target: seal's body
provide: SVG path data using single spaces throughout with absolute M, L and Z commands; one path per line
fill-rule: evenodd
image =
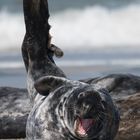
M 77 81 L 73 81 L 63 78 L 52 76 L 46 76 L 36 81 L 35 87 L 43 96 L 37 95 L 35 103 L 31 112 L 28 119 L 27 128 L 27 138 L 33 140 L 37 139 L 46 140 L 87 140 L 113 140 L 116 134 L 118 127 L 119 122 L 119 118 L 118 113 L 108 93 L 105 89 L 100 89 L 96 86 Z
M 28 140 L 34 140 L 38 139 L 45 140 L 107 140 L 113 140 L 117 132 L 119 124 L 119 116 L 117 110 L 110 97 L 109 92 L 106 88 L 107 86 L 102 87 L 100 84 L 96 84 L 96 82 L 90 83 L 69 80 L 61 69 L 58 68 L 54 62 L 53 57 L 54 54 L 62 56 L 62 51 L 54 45 L 50 44 L 51 38 L 49 32 L 50 27 L 48 23 L 49 14 L 47 0 L 23 0 L 26 29 L 26 34 L 23 43 L 22 48 L 22 52 L 25 65 L 27 72 L 27 80 L 28 90 L 30 97 L 33 106 L 28 118 L 26 131 Z

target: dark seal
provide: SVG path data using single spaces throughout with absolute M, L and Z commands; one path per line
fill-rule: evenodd
M 107 90 L 98 88 L 97 85 L 92 85 L 77 81 L 73 81 L 63 78 L 52 76 L 43 77 L 36 81 L 35 86 L 38 92 L 44 96 L 36 95 L 36 101 L 28 119 L 27 130 L 27 138 L 33 140 L 37 139 L 46 140 L 105 140 L 113 140 L 116 134 L 118 128 L 119 120 L 118 114 L 116 109 Z
M 23 58 L 27 72 L 27 82 L 29 95 L 32 103 L 32 109 L 29 115 L 27 122 L 26 135 L 28 140 L 34 140 L 38 139 L 43 140 L 113 140 L 117 132 L 119 124 L 119 116 L 117 110 L 110 97 L 109 92 L 106 88 L 105 84 L 103 86 L 95 82 L 92 83 L 76 81 L 69 80 L 61 69 L 57 67 L 53 59 L 53 55 L 62 56 L 63 52 L 56 46 L 51 44 L 51 37 L 49 33 L 50 26 L 48 23 L 49 13 L 47 0 L 23 0 L 24 7 L 24 11 L 26 30 L 26 34 L 23 42 L 22 49 Z

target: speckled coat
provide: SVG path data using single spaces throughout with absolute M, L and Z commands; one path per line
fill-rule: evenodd
M 79 138 L 74 135 L 72 128 L 67 128 L 69 120 L 65 119 L 63 114 L 67 114 L 69 111 L 66 105 L 65 101 L 72 102 L 77 99 L 79 93 L 88 91 L 86 89 L 96 91 L 99 95 L 101 99 L 104 99 L 107 104 L 107 112 L 109 116 L 104 123 L 104 127 L 100 134 L 91 140 L 113 140 L 116 134 L 118 128 L 119 122 L 119 118 L 118 113 L 109 95 L 107 90 L 103 90 L 101 86 L 95 84 L 90 84 L 82 82 L 69 80 L 66 77 L 64 73 L 61 69 L 57 67 L 53 60 L 53 56 L 59 48 L 55 48 L 51 43 L 51 37 L 49 33 L 50 26 L 48 23 L 49 14 L 48 9 L 48 5 L 47 0 L 23 0 L 24 10 L 25 23 L 26 27 L 26 32 L 22 47 L 23 58 L 27 72 L 27 86 L 30 98 L 33 106 L 27 121 L 27 127 L 26 131 L 28 140 L 34 140 L 38 139 L 45 140 L 64 140 L 85 139 L 83 138 Z M 40 86 L 36 84 L 41 77 L 44 78 L 39 82 Z M 74 97 L 72 101 L 70 96 Z

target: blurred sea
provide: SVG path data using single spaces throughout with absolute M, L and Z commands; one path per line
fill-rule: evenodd
M 71 79 L 79 79 L 104 75 L 111 73 L 130 73 L 140 75 L 140 0 L 49 0 L 50 12 L 51 17 L 49 21 L 52 27 L 51 32 L 53 39 L 52 41 L 57 45 L 64 50 L 65 56 L 61 59 L 56 59 L 56 63 L 64 70 Z M 23 63 L 20 50 L 25 31 L 23 15 L 22 8 L 22 0 L 1 0 L 0 3 L 0 86 L 26 87 L 26 74 Z

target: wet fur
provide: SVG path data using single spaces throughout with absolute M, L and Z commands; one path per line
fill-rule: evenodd
M 104 126 L 102 130 L 97 136 L 91 139 L 94 140 L 113 140 L 116 134 L 118 128 L 119 122 L 119 116 L 115 106 L 114 105 L 107 91 L 103 89 L 98 89 L 98 86 L 94 85 L 90 85 L 82 82 L 76 81 L 72 81 L 65 78 L 58 77 L 52 76 L 46 76 L 36 81 L 35 87 L 43 96 L 39 94 L 37 94 L 33 108 L 29 116 L 27 126 L 27 138 L 30 139 L 53 140 L 57 139 L 64 140 L 73 140 L 77 139 L 82 140 L 82 138 L 78 137 L 75 133 L 73 125 L 74 121 L 73 119 L 76 114 L 75 110 L 77 110 L 81 111 L 79 112 L 83 114 L 86 112 L 82 108 L 78 107 L 79 96 L 81 93 L 85 93 L 84 102 L 88 99 L 90 98 L 86 97 L 87 93 L 85 92 L 92 92 L 93 96 L 89 97 L 92 98 L 93 102 L 99 99 L 95 97 L 98 96 L 102 98 L 106 104 L 105 109 L 107 110 L 103 113 L 100 108 L 97 107 L 100 106 L 100 102 L 98 101 L 99 102 L 96 106 L 99 112 L 96 115 L 96 121 L 100 121 L 103 125 Z M 105 116 L 106 120 L 102 120 L 102 116 Z M 46 90 L 47 88 L 47 92 L 41 92 Z M 49 86 L 51 88 L 48 88 L 48 84 Z M 59 85 L 57 84 L 59 81 Z M 43 85 L 44 82 L 44 87 Z
M 119 116 L 116 108 L 113 103 L 108 91 L 103 89 L 99 84 L 90 84 L 83 82 L 68 80 L 65 75 L 63 71 L 54 63 L 53 56 L 57 50 L 57 54 L 62 54 L 60 49 L 51 44 L 51 37 L 49 32 L 50 26 L 48 23 L 49 13 L 48 9 L 47 0 L 23 0 L 26 31 L 25 37 L 23 42 L 22 49 L 23 58 L 27 72 L 27 86 L 30 98 L 33 106 L 27 121 L 27 127 L 26 131 L 28 140 L 34 140 L 38 139 L 45 140 L 71 140 L 80 139 L 73 132 L 73 128 L 68 126 L 72 121 L 71 119 L 65 118 L 65 114 L 71 111 L 71 107 L 64 101 L 66 101 L 75 105 L 72 109 L 74 113 L 74 108 L 77 108 L 77 104 L 74 104 L 74 100 L 77 103 L 78 95 L 82 92 L 86 93 L 88 87 L 92 92 L 96 91 L 102 99 L 102 96 L 107 104 L 106 110 L 107 109 L 106 113 L 107 119 L 104 125 L 105 127 L 101 134 L 92 140 L 112 140 L 115 136 L 118 129 L 119 121 Z

